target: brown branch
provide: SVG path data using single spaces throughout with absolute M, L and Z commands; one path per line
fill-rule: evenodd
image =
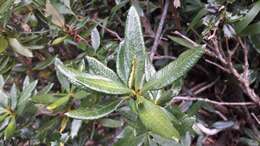
M 233 106 L 245 106 L 252 105 L 256 105 L 256 103 L 252 102 L 221 102 L 212 100 L 205 98 L 190 97 L 188 96 L 177 96 L 173 98 L 171 102 L 172 103 L 177 100 L 193 101 L 201 101 L 217 105 Z
M 159 45 L 161 37 L 161 35 L 164 23 L 166 18 L 169 5 L 169 0 L 165 0 L 165 2 L 162 15 L 160 21 L 155 37 L 155 39 L 153 45 L 151 49 L 150 59 L 153 60 L 153 58 L 155 54 L 157 51 L 157 49 Z

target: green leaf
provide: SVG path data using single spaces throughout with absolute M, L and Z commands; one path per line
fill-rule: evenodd
M 195 49 L 190 49 L 181 54 L 176 60 L 170 63 L 166 66 L 154 74 L 151 78 L 144 86 L 142 90 L 145 91 L 149 90 L 158 89 L 162 88 L 172 83 L 184 75 L 191 69 L 194 64 L 196 64 L 202 55 L 204 51 L 204 49 L 200 48 L 193 48 Z
M 171 40 L 185 47 L 192 49 L 198 47 L 198 45 L 196 46 L 193 44 L 192 44 L 188 41 L 182 38 L 173 36 L 168 36 Z
M 256 51 L 256 52 L 260 54 L 260 34 L 256 34 L 258 35 L 254 35 L 249 37 L 252 44 Z
M 4 38 L 6 37 L 0 36 L 0 55 L 4 50 L 5 52 L 5 50 L 8 46 L 8 41 Z
M 8 139 L 12 137 L 16 129 L 16 122 L 15 117 L 12 117 L 11 121 L 9 123 L 4 132 L 4 135 L 5 139 Z
M 192 21 L 189 26 L 187 30 L 188 31 L 192 29 L 195 29 L 196 25 L 199 25 L 197 24 L 201 23 L 202 17 L 206 15 L 208 12 L 205 8 L 202 8 L 196 15 L 192 20 Z
M 23 111 L 26 105 L 29 101 L 31 96 L 32 96 L 32 93 L 36 87 L 36 86 L 38 82 L 39 81 L 33 81 L 33 82 L 29 84 L 26 86 L 21 94 L 20 98 L 19 96 L 17 111 L 17 114 L 20 115 Z
M 69 95 L 62 97 L 58 99 L 49 105 L 47 107 L 48 110 L 53 110 L 65 104 L 69 101 L 70 97 Z
M 34 96 L 33 95 L 32 100 L 33 102 L 41 104 L 48 104 L 52 103 L 58 99 L 56 98 L 51 94 L 38 94 Z
M 123 122 L 119 120 L 109 119 L 110 118 L 105 118 L 100 120 L 100 124 L 105 127 L 112 128 L 118 128 L 123 126 Z
M 125 55 L 124 65 L 128 65 L 132 63 L 134 58 L 136 58 L 137 62 L 136 60 L 135 78 L 135 81 L 134 86 L 135 84 L 135 89 L 140 89 L 143 75 L 144 73 L 144 69 L 145 51 L 145 47 L 143 37 L 141 24 L 139 16 L 137 11 L 133 5 L 129 10 L 126 23 L 125 36 L 125 40 L 124 47 L 121 48 L 123 52 Z M 129 74 L 131 73 L 128 73 L 127 77 L 129 77 Z M 129 68 L 132 66 L 128 66 Z
M 84 73 L 86 74 L 80 74 L 75 77 L 75 79 L 79 82 L 84 86 L 91 89 L 96 91 L 105 93 L 110 94 L 127 94 L 131 93 L 131 90 L 121 83 L 117 81 L 112 80 L 101 76 L 99 76 L 88 74 Z
M 46 68 L 52 64 L 54 63 L 55 59 L 57 56 L 57 55 L 53 56 L 49 56 L 46 60 L 39 63 L 32 69 L 35 70 L 42 70 Z
M 260 20 L 259 22 L 252 24 L 251 24 L 242 31 L 240 35 L 243 36 L 245 36 L 252 35 L 250 36 L 260 34 Z
M 115 72 L 106 66 L 96 59 L 92 57 L 86 56 L 87 61 L 90 73 L 95 74 L 93 75 L 98 75 L 108 78 L 112 80 L 120 81 L 120 80 Z
M 154 133 L 164 137 L 167 138 L 172 139 L 176 141 L 179 141 L 180 137 L 179 132 L 174 128 L 169 116 L 166 110 L 159 106 L 155 104 L 141 96 L 137 97 L 137 103 L 138 115 L 140 119 L 146 128 Z
M 92 120 L 101 118 L 105 116 L 106 116 L 114 111 L 119 107 L 123 100 L 122 100 L 116 99 L 118 100 L 113 100 L 106 103 L 100 104 L 90 108 L 86 107 L 84 108 L 80 108 L 66 113 L 67 116 L 73 118 L 85 120 Z
M 21 55 L 25 56 L 26 57 L 33 57 L 33 55 L 31 51 L 32 50 L 30 50 L 22 45 L 16 38 L 8 38 L 9 45 L 13 48 L 13 50 Z
M 6 1 L 1 0 L 0 5 L 0 24 L 6 25 L 7 21 L 8 23 L 9 17 L 11 16 L 12 10 L 11 12 L 12 7 L 14 4 L 14 0 L 4 0 Z
M 100 92 L 106 93 L 109 94 L 124 94 L 131 93 L 131 90 L 129 89 L 124 85 L 121 82 L 110 79 L 102 76 L 94 75 L 86 73 L 82 73 L 78 71 L 74 70 L 63 65 L 60 61 L 56 59 L 55 63 L 57 70 L 58 71 L 65 76 L 74 84 L 80 87 L 87 88 Z
M 239 33 L 243 31 L 254 19 L 256 17 L 260 10 L 260 1 L 257 1 L 248 13 L 244 16 L 242 20 L 235 24 L 235 29 L 237 33 Z
M 141 145 L 143 141 L 144 135 L 139 135 L 139 137 L 136 133 L 135 129 L 131 127 L 127 126 L 127 127 L 123 129 L 123 131 L 119 134 L 118 138 L 120 139 L 114 144 L 112 145 L 114 146 L 137 146 Z
M 59 37 L 53 40 L 51 44 L 53 45 L 57 45 L 63 42 L 64 42 L 64 41 L 68 36 L 69 35 L 64 35 L 66 36 Z
M 123 41 L 121 42 L 120 42 L 117 53 L 116 66 L 118 76 L 119 76 L 126 86 L 128 82 L 128 79 L 130 73 L 130 71 L 131 61 L 130 63 L 127 59 L 127 56 L 125 52 L 126 52 L 124 46 L 124 41 Z

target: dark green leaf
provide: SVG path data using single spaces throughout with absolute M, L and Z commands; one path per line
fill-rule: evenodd
M 237 33 L 239 33 L 243 31 L 254 19 L 256 17 L 260 10 L 260 1 L 257 1 L 247 14 L 243 17 L 243 19 L 236 24 L 235 28 Z
M 144 125 L 147 129 L 166 138 L 172 139 L 176 141 L 178 141 L 180 138 L 179 132 L 174 128 L 172 122 L 171 124 L 170 118 L 166 110 L 159 106 L 146 99 L 143 97 L 139 96 L 138 98 L 137 96 L 137 103 L 138 114 L 140 119 Z

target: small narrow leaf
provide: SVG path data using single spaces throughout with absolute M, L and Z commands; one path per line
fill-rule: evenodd
M 46 68 L 54 63 L 55 59 L 57 56 L 58 55 L 54 56 L 49 56 L 46 60 L 39 63 L 32 69 L 34 70 L 42 70 Z
M 58 99 L 48 106 L 47 107 L 48 110 L 53 110 L 63 105 L 65 105 L 69 100 L 70 98 L 71 97 L 67 95 L 67 96 L 62 97 Z
M 119 107 L 123 100 L 114 100 L 103 104 L 97 105 L 91 108 L 81 108 L 71 111 L 65 114 L 68 116 L 72 118 L 80 119 L 85 120 L 92 120 L 101 118 L 105 116 L 106 116 L 114 111 Z
M 13 48 L 13 50 L 21 55 L 25 56 L 26 57 L 33 57 L 33 55 L 31 51 L 27 48 L 22 45 L 16 38 L 8 38 L 9 45 Z
M 64 40 L 69 36 L 67 35 L 66 35 L 62 37 L 59 37 L 53 40 L 51 44 L 53 45 L 57 45 L 63 42 L 64 42 Z
M 82 124 L 82 120 L 73 119 L 73 120 L 71 124 L 71 129 L 70 127 L 71 131 L 70 135 L 72 139 L 78 135 L 78 132 Z
M 168 115 L 166 110 L 159 106 L 146 99 L 143 97 L 139 96 L 138 98 L 137 96 L 137 101 L 136 105 L 138 110 L 138 115 L 140 119 L 146 128 L 151 131 L 157 134 L 166 138 L 172 139 L 176 141 L 179 141 L 180 137 L 179 133 L 176 129 L 171 122 L 169 115 Z
M 4 38 L 6 37 L 0 36 L 0 55 L 4 50 L 5 52 L 5 50 L 8 46 L 8 41 Z
M 8 139 L 12 137 L 16 129 L 16 122 L 15 117 L 12 117 L 11 121 L 9 123 L 4 132 L 4 135 L 5 139 Z
M 97 51 L 98 47 L 99 49 L 100 43 L 100 36 L 97 28 L 95 27 L 91 32 L 91 44 L 95 51 Z

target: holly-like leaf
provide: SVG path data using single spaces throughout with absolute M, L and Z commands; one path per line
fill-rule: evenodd
M 92 120 L 101 118 L 105 116 L 106 116 L 114 111 L 119 107 L 123 100 L 118 99 L 116 100 L 112 100 L 102 104 L 96 105 L 94 107 L 88 108 L 89 107 L 84 108 L 80 108 L 66 113 L 66 115 L 72 118 L 80 119 L 85 120 Z
M 136 106 L 138 111 L 138 115 L 140 119 L 146 128 L 154 133 L 164 137 L 167 138 L 172 139 L 176 141 L 178 141 L 180 138 L 179 132 L 176 129 L 171 122 L 170 118 L 166 110 L 159 106 L 155 104 L 141 96 L 140 95 L 137 99 Z

